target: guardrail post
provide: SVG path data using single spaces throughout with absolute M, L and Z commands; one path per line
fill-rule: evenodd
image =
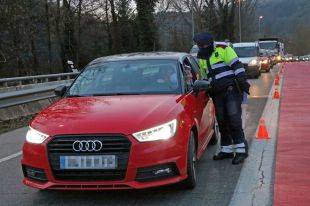
M 34 85 L 35 83 L 36 85 L 38 81 L 35 77 L 33 80 Z
M 3 85 L 4 87 L 8 87 L 8 82 L 4 82 Z
M 70 80 L 71 79 L 69 74 L 68 76 L 67 74 L 67 80 Z
M 22 85 L 22 81 L 20 81 L 22 80 L 18 81 L 18 85 L 21 86 Z
M 45 78 L 45 82 L 48 82 L 49 81 L 48 78 Z
M 61 81 L 61 77 L 59 77 L 61 76 L 57 77 L 57 81 Z

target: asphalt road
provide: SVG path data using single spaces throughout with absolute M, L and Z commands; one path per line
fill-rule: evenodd
M 240 172 L 242 165 L 232 165 L 231 160 L 227 160 L 216 162 L 212 160 L 212 155 L 217 151 L 218 146 L 209 146 L 203 157 L 197 166 L 198 173 L 197 175 L 199 181 L 197 187 L 193 190 L 183 190 L 175 185 L 143 190 L 107 191 L 49 191 L 51 190 L 42 191 L 24 186 L 22 183 L 22 173 L 20 163 L 21 156 L 16 157 L 8 160 L 2 159 L 10 155 L 20 152 L 27 128 L 22 128 L 11 132 L 0 135 L 0 161 L 0 172 L 1 176 L 0 181 L 0 205 L 108 205 L 112 206 L 133 205 L 161 205 L 170 206 L 193 205 L 197 206 L 204 205 L 204 206 L 211 205 L 223 206 L 228 205 L 235 188 Z M 259 79 L 248 80 L 252 84 L 248 110 L 245 133 L 248 140 L 251 141 L 254 137 L 257 126 L 265 105 L 267 98 L 269 92 L 278 68 L 276 67 L 269 73 L 263 73 Z

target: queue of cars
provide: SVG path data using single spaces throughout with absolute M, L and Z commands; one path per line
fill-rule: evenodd
M 310 55 L 300 56 L 298 56 L 286 55 L 283 59 L 284 62 L 293 62 L 306 61 L 310 61 Z

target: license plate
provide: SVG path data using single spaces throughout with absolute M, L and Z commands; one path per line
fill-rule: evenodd
M 117 167 L 117 159 L 115 155 L 97 155 L 93 156 L 87 155 L 89 156 L 60 156 L 60 169 L 116 169 Z

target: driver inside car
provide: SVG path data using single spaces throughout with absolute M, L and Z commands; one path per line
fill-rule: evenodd
M 165 66 L 161 66 L 159 72 L 159 77 L 156 82 L 162 85 L 165 85 L 169 87 L 169 89 L 170 89 L 174 90 L 178 88 L 177 74 L 176 71 L 175 67 L 174 67 L 170 65 L 163 65 Z

